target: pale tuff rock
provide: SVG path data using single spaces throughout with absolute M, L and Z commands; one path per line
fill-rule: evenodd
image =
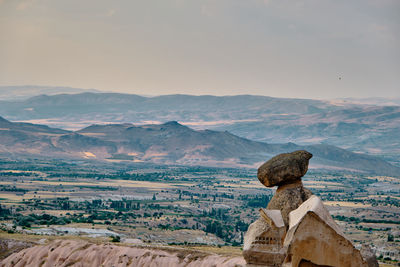
M 309 159 L 313 156 L 306 151 L 294 151 L 296 152 L 282 154 L 274 157 L 262 165 L 258 170 L 258 178 L 262 184 L 268 187 L 278 185 L 276 192 L 266 208 L 260 210 L 261 217 L 250 225 L 244 239 L 243 256 L 248 264 L 260 266 L 309 267 L 377 267 L 378 264 L 372 250 L 363 249 L 363 254 L 353 246 L 340 229 L 318 197 L 314 196 L 311 191 L 303 187 L 301 178 L 307 172 Z M 274 237 L 281 237 L 276 243 Z
M 308 169 L 309 160 L 312 156 L 312 154 L 304 150 L 300 150 L 289 153 L 284 153 L 276 156 L 272 158 L 259 167 L 257 176 L 260 182 L 267 187 L 272 187 L 277 185 L 281 185 L 290 183 L 300 179 L 305 175 Z
M 361 254 L 345 236 L 334 221 L 318 197 L 313 196 L 305 202 L 297 209 L 290 213 L 290 222 L 289 229 L 285 238 L 284 245 L 287 254 L 283 266 L 288 267 L 295 267 L 299 266 L 301 261 L 312 263 L 316 266 L 361 267 L 368 267 L 367 263 L 363 259 Z
M 36 244 L 32 243 L 34 242 L 16 240 L 3 238 L 0 238 L 0 260 L 4 258 L 5 258 L 13 253 L 19 252 L 20 251 L 24 249 L 32 246 Z
M 279 210 L 265 209 L 260 209 L 260 214 L 268 223 L 269 224 L 274 226 L 278 228 L 282 228 L 286 226 L 285 225 L 280 211 Z
M 23 250 L 18 253 L 14 253 L 7 258 L 0 262 L 0 267 L 12 267 L 35 266 L 49 267 L 64 266 L 88 267 L 111 266 L 125 267 L 126 266 L 135 267 L 139 266 L 144 267 L 184 267 L 207 267 L 212 266 L 225 267 L 236 267 L 245 266 L 245 261 L 240 257 L 225 257 L 218 255 L 199 252 L 188 250 L 181 250 L 173 249 L 167 250 L 160 248 L 154 248 L 126 247 L 107 244 L 98 245 L 80 241 L 65 240 L 60 242 L 60 240 L 45 245 L 37 246 Z
M 283 249 L 283 240 L 286 233 L 286 228 L 279 210 L 269 210 L 261 209 L 260 212 L 262 217 L 250 225 L 244 239 L 243 255 L 247 263 L 252 264 L 261 264 L 269 266 L 281 266 L 282 263 L 285 257 L 285 252 Z
M 290 213 L 289 218 L 289 230 L 294 228 L 298 225 L 305 215 L 312 213 L 317 214 L 320 218 L 322 220 L 339 234 L 343 236 L 344 235 L 323 204 L 321 200 L 317 196 L 313 195 L 306 201 L 297 209 Z

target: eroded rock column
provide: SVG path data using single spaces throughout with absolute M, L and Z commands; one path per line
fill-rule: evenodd
M 363 247 L 363 253 L 356 249 L 350 240 L 344 235 L 319 198 L 303 186 L 301 178 L 306 174 L 312 154 L 303 150 L 278 155 L 263 164 L 258 170 L 258 178 L 262 184 L 268 187 L 278 186 L 275 194 L 269 203 L 266 209 L 260 209 L 260 218 L 250 225 L 244 239 L 243 255 L 249 266 L 263 266 L 276 267 L 280 266 L 289 267 L 334 267 L 378 267 L 376 259 L 371 251 Z
M 302 150 L 290 153 L 286 153 L 278 155 L 272 158 L 259 167 L 257 176 L 261 183 L 267 187 L 271 187 L 278 186 L 275 194 L 269 203 L 266 209 L 275 209 L 281 211 L 286 227 L 289 225 L 289 213 L 297 208 L 312 195 L 312 192 L 304 187 L 301 179 L 306 173 L 308 169 L 309 161 L 312 157 L 312 154 L 306 151 Z

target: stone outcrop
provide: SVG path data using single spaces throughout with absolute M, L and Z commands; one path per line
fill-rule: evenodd
M 64 266 L 74 266 L 97 267 L 102 266 L 135 267 L 139 266 L 148 267 L 158 266 L 161 267 L 196 267 L 200 266 L 207 267 L 211 266 L 230 267 L 236 267 L 245 266 L 245 262 L 242 257 L 228 257 L 202 252 L 184 249 L 139 247 L 127 247 L 110 244 L 104 244 L 98 245 L 82 241 L 64 240 L 58 240 L 45 245 L 41 245 L 32 247 L 13 254 L 0 262 L 0 267 L 12 267 L 35 266 L 49 267 Z
M 307 172 L 309 160 L 313 155 L 306 151 L 297 151 L 290 153 L 285 153 L 274 157 L 262 165 L 258 170 L 258 180 L 267 187 L 278 186 L 275 194 L 270 201 L 266 209 L 260 209 L 260 218 L 250 225 L 244 239 L 243 256 L 248 264 L 263 266 L 306 267 L 378 267 L 376 259 L 371 251 L 366 249 L 362 253 L 354 247 L 351 241 L 346 238 L 319 198 L 303 186 L 301 179 Z
M 276 192 L 269 203 L 266 209 L 273 209 L 280 210 L 286 226 L 289 224 L 289 213 L 297 208 L 312 195 L 311 191 L 303 187 L 301 179 L 306 173 L 308 169 L 309 160 L 312 158 L 312 154 L 303 150 L 287 153 L 278 155 L 272 158 L 259 167 L 257 176 L 261 183 L 268 187 L 278 185 Z
M 258 171 L 257 176 L 260 182 L 267 187 L 277 186 L 290 183 L 298 180 L 305 175 L 308 169 L 309 160 L 312 158 L 312 154 L 304 150 L 301 150 L 290 153 L 284 153 L 276 156 L 272 158 L 259 167 Z
M 247 263 L 254 264 L 264 264 L 268 266 L 280 266 L 285 257 L 285 253 L 283 249 L 283 242 L 286 232 L 286 228 L 279 210 L 271 210 L 261 209 L 260 212 L 261 218 L 260 218 L 250 225 L 244 239 L 243 255 Z
M 290 213 L 290 225 L 284 241 L 284 248 L 286 251 L 286 256 L 283 267 L 298 267 L 302 261 L 311 263 L 317 266 L 342 266 L 367 267 L 368 265 L 363 259 L 361 254 L 345 236 L 330 215 L 320 200 L 317 196 L 312 196 L 297 209 Z
M 26 241 L 3 238 L 0 238 L 0 260 L 4 258 L 5 258 L 13 253 L 15 253 L 27 248 L 31 247 L 35 245 L 35 243 L 30 242 Z

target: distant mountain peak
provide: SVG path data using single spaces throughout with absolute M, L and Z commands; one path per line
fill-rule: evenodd
M 178 126 L 187 127 L 181 124 L 176 121 L 169 121 L 165 123 L 162 125 L 169 126 Z
M 11 122 L 0 116 L 0 123 L 5 124 L 11 124 Z
M 9 121 L 0 116 L 0 121 L 7 121 L 7 122 Z

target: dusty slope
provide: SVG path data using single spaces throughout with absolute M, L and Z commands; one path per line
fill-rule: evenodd
M 246 261 L 241 257 L 235 257 L 233 258 L 191 250 L 179 249 L 161 249 L 117 246 L 112 244 L 105 244 L 97 245 L 83 241 L 63 240 L 65 241 L 58 240 L 45 245 L 41 245 L 26 249 L 11 255 L 0 262 L 0 267 L 13 266 L 17 267 L 26 266 L 40 266 L 44 267 L 63 266 L 91 266 L 95 267 L 102 266 L 113 266 L 117 267 L 130 266 L 156 267 L 167 266 L 205 266 L 244 266 Z

